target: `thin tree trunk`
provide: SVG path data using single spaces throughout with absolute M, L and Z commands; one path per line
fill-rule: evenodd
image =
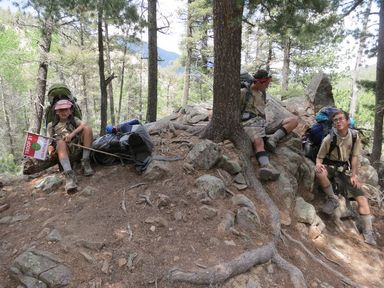
M 85 115 L 83 115 L 85 119 L 84 119 L 86 122 L 90 118 L 90 114 L 88 104 L 87 86 L 86 75 L 86 67 L 83 63 L 82 68 L 81 76 L 82 80 L 82 91 L 84 102 L 85 111 Z M 84 48 L 84 30 L 82 18 L 80 18 L 80 44 L 82 48 L 83 50 Z
M 190 8 L 190 4 L 194 1 L 192 0 L 188 0 L 188 14 L 187 27 L 186 48 L 187 52 L 186 59 L 185 67 L 184 82 L 184 87 L 182 103 L 182 107 L 184 107 L 187 105 L 189 97 L 190 83 L 191 65 L 192 49 L 190 41 L 191 41 L 192 33 L 192 28 L 191 17 L 190 12 L 191 14 Z
M 124 85 L 125 67 L 125 60 L 127 52 L 127 42 L 124 42 L 124 49 L 122 65 L 121 70 L 121 77 L 120 86 L 119 99 L 118 110 L 118 114 L 117 119 L 119 124 L 121 118 L 121 114 L 122 98 Z M 128 36 L 128 32 L 125 37 L 127 38 Z M 128 107 L 129 109 L 129 106 Z
M 12 155 L 16 156 L 15 151 L 15 141 L 12 134 L 13 129 L 11 127 L 11 123 L 8 110 L 7 109 L 6 104 L 7 102 L 5 98 L 5 89 L 4 84 L 2 79 L 0 79 L 0 97 L 2 104 L 2 108 L 4 116 L 4 120 L 6 131 L 9 141 L 9 150 Z
M 285 41 L 284 46 L 284 56 L 283 60 L 282 77 L 282 89 L 285 91 L 289 90 L 288 89 L 289 82 L 290 62 L 290 50 L 291 42 L 289 38 Z
M 44 109 L 43 110 L 44 105 L 47 80 L 48 68 L 48 55 L 50 51 L 51 44 L 52 38 L 52 34 L 54 27 L 54 22 L 52 16 L 49 15 L 45 20 L 39 45 L 40 51 L 40 55 L 37 81 L 36 90 L 36 95 L 34 100 L 31 118 L 30 129 L 31 132 L 38 133 L 40 132 Z
M 270 39 L 268 42 L 268 53 L 266 67 L 266 69 L 269 73 L 271 65 L 273 56 L 272 42 Z
M 382 149 L 383 133 L 384 102 L 384 43 L 384 1 L 381 1 L 380 6 L 380 13 L 379 28 L 378 49 L 376 75 L 376 96 L 374 129 L 373 140 L 373 146 L 371 158 L 371 162 L 375 168 L 378 168 L 379 162 L 381 158 Z
M 100 0 L 98 10 L 98 24 L 97 22 L 98 30 L 98 40 L 99 62 L 98 60 L 99 67 L 100 89 L 101 94 L 100 117 L 100 135 L 105 135 L 105 130 L 107 123 L 107 108 L 108 104 L 107 97 L 107 91 L 104 70 L 105 72 L 104 65 L 104 58 L 103 35 L 102 27 L 103 19 L 103 9 L 104 1 Z
M 349 112 L 350 116 L 354 116 L 356 112 L 357 108 L 358 96 L 358 86 L 359 70 L 362 64 L 362 60 L 363 52 L 365 44 L 367 37 L 367 29 L 372 2 L 372 0 L 369 0 L 366 9 L 363 14 L 363 17 L 360 18 L 362 22 L 362 28 L 361 33 L 359 38 L 358 51 L 357 51 L 355 67 L 353 73 L 351 97 L 350 107 Z
M 157 100 L 158 64 L 157 41 L 157 21 L 156 6 L 157 0 L 148 0 L 148 98 L 147 109 L 146 122 L 152 122 L 156 121 L 157 115 Z
M 110 51 L 110 47 L 108 29 L 108 25 L 106 21 L 104 19 L 105 32 L 106 52 L 107 67 L 107 71 L 108 75 L 112 75 L 112 69 Z M 113 88 L 112 81 L 110 81 L 107 86 L 107 92 L 109 100 L 110 110 L 110 116 L 112 125 L 116 124 L 115 118 L 114 103 L 113 92 Z

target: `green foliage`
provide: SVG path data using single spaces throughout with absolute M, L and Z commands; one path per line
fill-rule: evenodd
M 5 173 L 16 174 L 20 173 L 21 169 L 20 165 L 17 164 L 12 154 L 7 154 L 9 155 L 4 155 L 0 157 L 0 173 Z

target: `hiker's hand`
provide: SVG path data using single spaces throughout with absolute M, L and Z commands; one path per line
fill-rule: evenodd
M 66 135 L 63 140 L 67 143 L 71 142 L 72 138 L 73 140 L 74 134 L 73 136 L 71 132 L 70 134 Z
M 48 148 L 48 154 L 51 155 L 52 155 L 55 150 L 53 146 L 51 145 L 49 145 Z
M 361 188 L 362 185 L 360 181 L 357 176 L 358 175 L 352 175 L 350 179 L 352 186 L 356 188 Z
M 315 172 L 318 174 L 324 173 L 326 170 L 325 166 L 321 163 L 317 163 L 319 164 L 316 164 L 315 168 Z

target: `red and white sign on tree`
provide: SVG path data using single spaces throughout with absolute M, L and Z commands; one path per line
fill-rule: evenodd
M 49 138 L 48 138 L 44 136 L 28 132 L 27 133 L 26 140 L 25 142 L 23 155 L 29 157 L 35 158 L 41 160 L 45 160 L 47 155 L 48 148 L 49 142 Z

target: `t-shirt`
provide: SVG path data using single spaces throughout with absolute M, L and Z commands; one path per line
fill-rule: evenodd
M 52 131 L 52 122 L 49 123 L 47 127 L 47 131 L 48 137 L 55 138 L 55 139 L 62 138 L 69 134 L 74 130 L 81 124 L 81 120 L 79 118 L 75 117 L 74 118 L 76 125 L 76 127 L 73 127 L 73 126 L 69 121 L 65 122 L 61 122 L 59 121 Z
M 256 91 L 252 90 L 252 98 L 251 96 L 247 103 L 245 103 L 246 99 L 247 88 L 242 88 L 241 91 L 241 107 L 245 106 L 244 112 L 251 112 L 258 116 L 265 118 L 265 112 L 266 102 L 264 94 L 260 91 Z
M 330 160 L 337 161 L 348 162 L 350 157 L 352 146 L 352 134 L 351 130 L 348 130 L 348 134 L 344 137 L 339 136 L 335 131 L 337 138 L 336 142 L 336 146 L 331 153 L 329 157 Z M 329 134 L 324 138 L 316 158 L 324 159 L 329 152 L 332 140 L 331 135 Z M 360 139 L 358 133 L 357 135 L 356 141 L 352 152 L 352 156 L 359 156 L 362 148 Z M 339 147 L 340 153 L 340 160 L 338 157 L 337 146 Z

